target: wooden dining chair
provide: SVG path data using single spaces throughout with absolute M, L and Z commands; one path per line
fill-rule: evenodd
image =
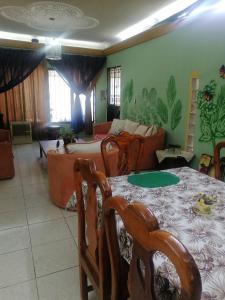
M 199 300 L 201 297 L 201 280 L 199 271 L 193 258 L 183 244 L 170 233 L 159 229 L 157 220 L 148 208 L 139 203 L 134 203 L 129 205 L 125 199 L 120 197 L 112 197 L 104 203 L 104 217 L 105 227 L 110 258 L 111 268 L 112 287 L 111 300 L 151 300 L 156 299 L 154 291 L 154 269 L 153 254 L 157 251 L 161 252 L 168 257 L 175 267 L 181 283 L 180 300 Z M 133 248 L 127 283 L 129 294 L 129 298 L 123 298 L 124 284 L 120 251 L 118 241 L 115 214 L 120 216 L 123 222 L 125 229 L 133 239 Z
M 101 151 L 104 164 L 105 168 L 105 172 L 107 177 L 116 176 L 127 175 L 134 171 L 139 171 L 140 165 L 141 156 L 143 151 L 144 142 L 144 138 L 139 135 L 130 134 L 127 132 L 123 132 L 116 136 L 112 135 L 104 139 L 101 144 Z M 117 162 L 112 162 L 110 156 L 108 155 L 109 147 L 116 148 L 118 152 L 118 158 Z M 117 163 L 116 172 L 113 173 L 112 170 L 112 164 L 114 164 Z
M 77 201 L 78 221 L 78 242 L 79 256 L 80 280 L 81 300 L 88 300 L 88 292 L 94 288 L 97 293 L 99 300 L 108 300 L 110 293 L 110 266 L 105 233 L 103 225 L 99 218 L 101 211 L 100 207 L 97 202 L 97 197 L 96 190 L 99 186 L 101 193 L 103 203 L 106 199 L 106 198 L 111 196 L 111 189 L 105 176 L 102 172 L 96 171 L 96 167 L 94 161 L 87 159 L 78 158 L 74 164 L 74 174 L 76 178 L 75 183 Z M 87 193 L 84 195 L 82 184 L 83 179 L 87 184 Z M 92 287 L 88 285 L 87 278 L 90 280 Z
M 220 142 L 216 144 L 214 151 L 214 158 L 215 174 L 215 178 L 219 180 L 223 180 L 222 175 L 222 170 L 221 166 L 222 168 L 220 153 L 223 147 L 224 149 L 225 147 L 225 141 L 221 142 Z M 225 166 L 224 167 L 225 169 Z

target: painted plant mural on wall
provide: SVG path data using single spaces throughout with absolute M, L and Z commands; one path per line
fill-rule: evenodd
M 182 117 L 182 104 L 180 100 L 176 97 L 177 95 L 176 84 L 174 76 L 171 76 L 169 79 L 166 93 L 167 97 L 166 101 L 159 97 L 156 88 L 147 89 L 149 88 L 143 88 L 141 98 L 140 96 L 138 100 L 134 98 L 134 84 L 132 79 L 128 81 L 123 91 L 123 98 L 121 110 L 121 116 L 123 119 L 128 118 L 146 125 L 150 124 L 154 124 L 160 127 L 167 124 L 170 124 L 170 127 L 173 131 L 178 125 Z
M 200 125 L 201 135 L 199 139 L 200 142 L 211 142 L 214 150 L 216 143 L 216 139 L 225 137 L 225 85 L 222 86 L 217 96 L 216 93 L 217 83 L 212 79 L 203 89 L 199 91 L 197 101 L 197 105 L 200 112 Z

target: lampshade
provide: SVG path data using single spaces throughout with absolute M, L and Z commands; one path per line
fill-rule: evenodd
M 50 40 L 46 45 L 46 59 L 55 60 L 61 60 L 62 56 L 62 50 L 61 43 L 58 41 L 54 39 L 52 40 Z

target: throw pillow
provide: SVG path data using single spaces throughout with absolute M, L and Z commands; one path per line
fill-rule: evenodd
M 158 130 L 156 126 L 155 125 L 151 125 L 145 134 L 145 136 L 151 136 L 157 133 Z
M 124 130 L 125 120 L 115 119 L 113 119 L 113 121 L 111 125 L 111 127 L 108 133 L 110 134 L 117 135 L 122 131 Z
M 123 130 L 131 134 L 133 134 L 139 125 L 139 123 L 131 121 L 127 119 L 125 121 L 125 125 Z
M 140 135 L 144 137 L 148 129 L 148 127 L 144 125 L 139 125 L 135 131 L 134 130 L 134 134 Z
M 98 142 L 82 143 L 68 144 L 66 147 L 69 153 L 96 153 L 101 152 L 101 141 L 96 141 Z

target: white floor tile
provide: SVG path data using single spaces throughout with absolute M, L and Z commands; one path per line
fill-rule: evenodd
M 30 238 L 28 228 L 28 226 L 24 227 L 21 227 L 4 230 L 0 231 L 0 254 L 25 249 L 30 247 Z
M 22 185 L 25 186 L 29 184 L 36 184 L 40 183 L 46 185 L 47 185 L 47 175 L 39 174 L 41 175 L 26 176 L 22 176 L 21 179 Z
M 26 250 L 17 251 L 12 253 L 4 254 L 0 255 L 0 287 L 4 287 L 24 282 L 29 280 L 34 279 L 35 276 L 34 271 L 32 258 L 32 254 L 30 249 L 24 249 Z
M 60 209 L 55 206 L 51 204 L 51 205 L 40 206 L 38 207 L 34 207 L 27 209 L 27 211 L 28 223 L 31 224 L 35 223 L 42 222 L 55 219 L 62 218 L 62 215 Z
M 1 213 L 0 214 L 0 230 L 12 228 L 16 227 L 23 226 L 27 225 L 27 220 L 26 216 L 25 209 L 22 209 L 18 210 Z
M 59 271 L 64 270 L 68 268 L 73 267 L 78 265 L 78 252 L 74 242 L 72 239 L 65 239 L 67 240 L 62 240 L 38 246 L 34 246 L 33 249 L 34 263 L 37 277 L 53 273 Z
M 0 199 L 0 212 L 2 212 L 24 208 L 25 204 L 24 205 L 24 200 L 23 196 L 19 195 L 17 196 L 12 197 L 10 196 L 5 196 L 5 198 L 2 196 Z
M 73 237 L 77 237 L 78 235 L 78 219 L 77 215 L 73 215 L 75 216 L 65 218 L 68 225 L 73 236 Z
M 12 198 L 15 197 L 23 197 L 23 194 L 22 187 L 20 186 L 7 187 L 1 186 L 0 200 L 1 199 L 6 199 L 8 197 Z
M 78 268 L 73 268 L 63 271 L 59 272 L 40 278 L 37 279 L 37 282 L 39 297 L 40 300 L 80 300 L 79 274 L 79 272 Z
M 34 280 L 30 281 L 27 281 L 27 282 L 5 288 L 0 289 L 0 299 L 3 300 L 38 300 L 38 296 L 37 292 L 36 281 Z
M 2 188 L 6 188 L 15 187 L 21 186 L 21 182 L 20 178 L 17 174 L 12 178 L 10 179 L 0 180 L 0 190 L 2 190 Z M 17 169 L 16 166 L 15 169 Z
M 63 218 L 52 221 L 51 221 L 29 225 L 30 232 L 31 236 L 31 241 L 33 246 L 55 241 L 64 239 L 72 237 L 69 229 Z
M 28 208 L 47 205 L 52 205 L 52 203 L 49 197 L 48 193 L 44 193 L 42 194 L 35 194 L 25 195 L 24 198 L 25 206 Z
M 36 194 L 36 195 L 45 193 L 44 194 L 48 193 L 48 187 L 42 182 L 36 182 L 38 183 L 28 184 L 24 184 L 23 187 L 24 195 Z

